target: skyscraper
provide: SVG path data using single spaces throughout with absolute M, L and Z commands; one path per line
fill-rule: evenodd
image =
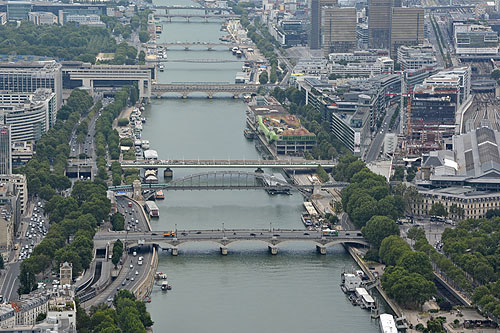
M 311 0 L 311 17 L 310 24 L 309 47 L 312 49 L 321 49 L 321 40 L 322 40 L 321 36 L 322 34 L 321 29 L 322 17 L 321 19 L 322 12 L 322 8 L 327 7 L 337 7 L 338 1 L 336 0 Z
M 356 8 L 351 8 L 325 7 L 322 12 L 323 17 L 322 32 L 322 44 L 325 56 L 331 53 L 345 53 L 354 51 L 357 42 L 356 29 Z
M 398 47 L 403 45 L 408 46 L 413 46 L 422 44 L 424 39 L 424 8 L 392 8 L 391 39 L 391 56 L 395 57 L 397 55 Z
M 391 17 L 391 10 L 393 6 L 400 6 L 400 0 L 369 0 L 368 9 L 369 48 L 380 49 L 388 49 L 390 45 Z
M 10 125 L 0 125 L 0 174 L 4 175 L 4 174 L 8 175 L 12 173 L 12 166 L 11 151 L 12 149 L 11 144 L 11 140 Z

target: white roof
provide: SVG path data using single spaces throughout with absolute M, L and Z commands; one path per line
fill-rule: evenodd
M 355 289 L 356 293 L 357 294 L 361 296 L 364 295 L 368 295 L 368 293 L 365 288 L 357 288 Z
M 382 314 L 379 316 L 381 332 L 384 333 L 397 333 L 397 330 L 395 322 L 393 316 L 389 314 Z
M 150 150 L 152 149 L 144 151 L 144 158 L 147 159 L 158 159 L 158 154 L 156 150 Z

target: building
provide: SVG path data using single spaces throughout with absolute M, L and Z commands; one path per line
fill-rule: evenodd
M 12 167 L 11 146 L 11 131 L 9 125 L 0 125 L 0 174 L 4 174 L 8 175 L 12 174 Z
M 455 53 L 460 56 L 471 55 L 497 55 L 499 42 L 498 39 L 498 33 L 492 30 L 491 27 L 474 24 L 465 24 L 460 22 L 453 25 L 454 31 Z
M 299 60 L 294 68 L 294 73 L 298 73 L 310 75 L 328 75 L 329 69 L 328 71 L 327 60 L 322 57 L 320 58 L 312 57 L 310 58 L 304 58 Z
M 15 324 L 15 312 L 13 308 L 8 304 L 0 304 L 0 328 L 10 328 L 14 326 Z
M 459 91 L 459 98 L 457 103 L 461 104 L 469 98 L 471 89 L 471 67 L 457 67 L 457 68 L 441 71 L 425 79 L 425 84 L 433 84 L 445 86 L 449 86 L 451 90 L 458 85 Z
M 152 81 L 156 79 L 156 67 L 153 65 L 94 65 L 77 61 L 73 62 L 63 62 L 62 73 L 64 89 L 73 89 L 79 87 L 83 87 L 94 90 L 105 90 L 114 89 L 137 82 L 139 90 L 139 98 L 151 98 Z
M 391 21 L 392 7 L 394 7 L 394 0 L 368 0 L 368 30 L 369 36 L 368 44 L 369 48 L 389 49 L 390 45 L 391 31 Z
M 102 22 L 99 15 L 95 15 L 92 14 L 88 15 L 66 15 L 65 18 L 65 23 L 72 22 L 76 23 L 78 25 L 85 25 L 99 27 L 106 27 L 106 23 Z
M 52 24 L 57 24 L 58 22 L 58 18 L 55 14 L 48 12 L 30 12 L 29 15 L 29 21 L 34 23 L 35 25 Z
M 5 12 L 0 12 L 0 25 L 5 25 L 7 22 L 7 13 Z
M 42 313 L 48 313 L 49 308 L 48 305 L 49 297 L 45 295 L 38 293 L 32 293 L 28 295 L 23 295 L 20 300 L 10 303 L 13 307 L 15 311 L 16 325 L 35 325 L 37 316 Z
M 69 284 L 70 286 L 72 283 L 72 264 L 67 262 L 65 262 L 60 264 L 60 284 L 63 285 Z
M 12 183 L 0 183 L 0 252 L 7 252 L 12 248 L 15 231 L 19 225 L 20 216 L 19 207 L 20 206 L 19 197 L 16 192 L 16 189 Z
M 22 174 L 12 174 L 10 175 L 0 174 L 0 183 L 7 184 L 12 184 L 14 187 L 16 196 L 18 196 L 18 204 L 19 212 L 22 216 L 26 213 L 28 198 L 28 193 L 26 176 Z
M 367 50 L 356 50 L 352 52 L 346 53 L 332 53 L 328 55 L 329 62 L 344 62 L 348 63 L 353 62 L 360 63 L 375 62 L 381 57 L 388 57 L 390 53 L 386 50 L 376 49 L 371 49 Z
M 387 57 L 379 57 L 376 62 L 355 62 L 344 64 L 338 63 L 328 64 L 328 70 L 329 74 L 333 74 L 337 77 L 371 77 L 380 74 L 394 71 L 394 62 L 391 58 Z
M 7 8 L 7 17 L 9 21 L 23 20 L 27 20 L 30 12 L 31 12 L 32 8 L 32 3 L 29 1 L 8 1 L 6 6 Z
M 325 7 L 322 12 L 322 45 L 324 53 L 326 57 L 331 53 L 342 53 L 351 52 L 355 50 L 357 42 L 356 29 L 357 20 L 356 15 L 356 8 L 351 8 Z
M 413 46 L 422 44 L 424 40 L 424 8 L 392 8 L 391 29 L 391 54 L 396 57 L 399 46 L 406 45 Z
M 387 133 L 384 137 L 384 155 L 390 154 L 394 154 L 396 150 L 397 146 L 397 137 L 395 133 Z
M 309 47 L 312 49 L 321 49 L 322 34 L 321 30 L 322 18 L 322 9 L 325 7 L 337 7 L 338 1 L 336 0 L 311 0 L 310 15 L 311 15 L 310 24 Z
M 64 332 L 76 332 L 76 305 L 72 296 L 68 293 L 51 297 L 48 303 L 48 310 L 47 317 L 53 318 L 57 319 L 58 323 L 65 328 Z
M 403 45 L 398 48 L 397 57 L 397 61 L 401 66 L 401 70 L 407 71 L 408 70 L 416 70 L 422 68 L 431 68 L 433 69 L 437 67 L 437 60 L 433 49 L 431 45 L 411 46 L 407 46 Z
M 262 99 L 258 98 L 248 105 L 248 120 L 258 131 L 262 133 L 268 143 L 277 154 L 290 155 L 301 155 L 307 151 L 311 151 L 316 145 L 316 137 L 314 133 L 311 133 L 300 125 L 300 120 L 294 115 L 289 114 L 279 102 L 272 98 Z
M 50 61 L 42 61 L 20 62 L 15 63 L 3 62 L 0 63 L 0 91 L 14 92 L 19 93 L 33 93 L 40 88 L 47 88 L 56 94 L 56 107 L 57 111 L 62 105 L 62 79 L 61 64 L 52 60 Z
M 56 95 L 51 89 L 45 88 L 39 88 L 33 93 L 0 93 L 0 122 L 11 126 L 11 138 L 12 142 L 32 141 L 36 141 L 55 124 L 57 116 L 56 99 Z

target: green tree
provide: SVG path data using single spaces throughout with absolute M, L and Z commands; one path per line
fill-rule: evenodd
M 268 83 L 268 75 L 267 71 L 263 71 L 259 76 L 259 80 L 260 84 L 264 84 L 263 85 Z
M 411 251 L 410 246 L 402 239 L 398 236 L 392 235 L 385 238 L 381 243 L 379 250 L 379 256 L 382 261 L 388 265 L 394 266 L 398 262 L 400 257 L 406 253 Z
M 414 241 L 416 241 L 422 238 L 424 238 L 425 240 L 426 234 L 425 236 L 425 231 L 419 227 L 413 226 L 408 230 L 407 235 L 408 238 Z
M 317 170 L 316 168 L 316 173 L 321 181 L 321 182 L 325 182 L 329 181 L 329 176 L 328 174 L 321 165 L 318 165 Z
M 116 212 L 116 213 L 112 215 L 112 222 L 113 230 L 117 231 L 124 230 L 125 223 L 125 219 L 123 215 L 119 212 Z
M 431 208 L 429 211 L 429 215 L 434 216 L 440 216 L 444 217 L 448 216 L 448 212 L 443 204 L 438 202 L 439 203 L 436 203 L 432 204 Z
M 388 217 L 384 216 L 373 216 L 366 224 L 361 230 L 364 236 L 370 243 L 372 245 L 377 248 L 381 246 L 380 245 L 385 238 L 392 235 L 399 235 L 399 228 L 395 221 Z
M 397 264 L 402 267 L 406 269 L 410 273 L 418 273 L 426 278 L 427 280 L 432 281 L 433 277 L 433 270 L 429 258 L 426 254 L 422 252 L 418 252 L 408 251 L 402 255 L 399 259 Z

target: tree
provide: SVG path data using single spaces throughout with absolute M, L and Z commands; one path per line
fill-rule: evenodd
M 426 239 L 425 238 L 426 236 L 424 230 L 418 227 L 414 226 L 408 230 L 407 235 L 408 238 L 414 241 L 416 241 L 422 238 Z
M 406 269 L 410 273 L 418 273 L 423 276 L 428 280 L 432 281 L 433 277 L 433 270 L 429 258 L 425 253 L 421 252 L 416 252 L 410 251 L 403 254 L 399 259 L 397 265 L 402 267 Z
M 434 216 L 440 216 L 444 217 L 448 216 L 448 212 L 443 204 L 438 202 L 439 203 L 434 203 L 429 211 L 429 215 Z
M 329 180 L 329 176 L 328 174 L 321 165 L 319 165 L 316 170 L 316 172 L 318 176 L 322 183 L 323 182 L 327 182 Z
M 268 83 L 268 75 L 267 71 L 263 71 L 259 76 L 259 80 L 260 84 L 264 84 L 263 85 Z
M 139 33 L 139 39 L 141 43 L 145 43 L 148 42 L 149 38 L 149 33 L 146 31 L 145 30 L 141 30 Z
M 382 261 L 388 265 L 394 265 L 398 262 L 400 257 L 407 252 L 411 251 L 410 246 L 402 239 L 400 237 L 395 235 L 392 235 L 385 238 L 381 243 L 379 250 L 379 256 Z
M 370 243 L 372 245 L 377 248 L 380 247 L 381 242 L 387 237 L 393 235 L 399 235 L 399 228 L 395 221 L 388 217 L 384 216 L 373 216 L 366 224 L 361 230 L 364 236 Z
M 36 322 L 38 322 L 42 321 L 47 317 L 47 313 L 39 313 L 36 318 Z
M 119 212 L 116 212 L 116 213 L 112 215 L 112 222 L 113 230 L 117 231 L 124 230 L 125 220 L 124 216 Z

